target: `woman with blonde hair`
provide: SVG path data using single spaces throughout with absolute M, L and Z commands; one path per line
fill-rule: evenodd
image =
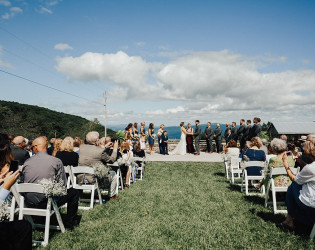
M 75 152 L 73 151 L 74 147 L 73 148 L 74 139 L 71 137 L 66 137 L 62 142 L 60 146 L 60 150 L 57 152 L 55 157 L 60 159 L 62 162 L 64 166 L 78 166 L 79 155 Z
M 53 144 L 53 146 L 54 150 L 53 148 L 52 156 L 56 156 L 56 154 L 59 150 L 60 152 L 60 147 L 63 140 L 59 138 L 55 139 L 55 140 Z
M 133 155 L 131 155 L 132 153 L 132 151 L 130 151 L 130 146 L 129 142 L 125 141 L 121 143 L 120 149 L 120 153 L 125 164 L 122 168 L 122 172 L 126 177 L 125 185 L 125 189 L 128 189 L 130 185 L 130 179 L 131 167 L 130 160 Z

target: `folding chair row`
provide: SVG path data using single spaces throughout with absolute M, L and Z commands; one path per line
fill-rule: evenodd
M 283 213 L 287 213 L 287 210 L 279 210 L 277 207 L 277 205 L 284 205 L 284 202 L 277 202 L 276 196 L 276 192 L 277 193 L 283 192 L 281 193 L 287 192 L 288 187 L 281 187 L 275 186 L 274 180 L 273 178 L 274 176 L 283 175 L 287 175 L 287 172 L 285 168 L 283 167 L 279 167 L 281 168 L 271 168 L 271 170 L 269 174 L 268 175 L 268 183 L 266 187 L 265 203 L 265 207 L 266 207 L 270 204 L 274 204 L 273 205 L 274 214 Z M 298 172 L 299 172 L 300 168 L 290 168 L 290 169 L 295 176 Z M 269 194 L 270 190 L 272 194 L 272 202 L 268 202 Z

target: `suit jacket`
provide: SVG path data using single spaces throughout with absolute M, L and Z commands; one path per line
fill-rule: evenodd
M 225 139 L 228 135 L 228 130 L 232 130 L 231 129 L 230 127 L 226 127 L 224 134 Z
M 235 139 L 237 139 L 241 140 L 245 132 L 246 128 L 244 124 L 240 125 L 240 126 L 238 130 L 237 131 L 237 135 L 236 133 Z
M 246 126 L 244 131 L 242 139 L 246 141 L 251 139 L 250 136 L 250 131 L 252 127 L 253 126 L 250 125 Z
M 25 161 L 29 158 L 30 158 L 30 156 L 28 152 L 23 149 L 19 147 L 14 145 L 10 145 L 10 147 L 15 161 L 16 159 L 19 163 L 19 165 L 23 165 Z
M 200 138 L 201 129 L 200 125 L 197 125 L 195 129 L 195 130 L 194 134 L 195 138 Z
M 165 145 L 166 143 L 167 140 L 168 142 L 168 136 L 165 136 L 163 133 L 161 136 L 161 141 L 162 145 Z
M 217 141 L 221 141 L 222 139 L 222 134 L 221 136 L 222 132 L 222 129 L 221 128 L 217 128 L 214 130 L 215 140 Z
M 232 127 L 231 130 L 231 139 L 235 140 L 237 135 L 237 128 L 236 127 Z
M 214 134 L 213 128 L 210 126 L 210 128 L 208 127 L 206 127 L 205 132 L 206 137 L 207 135 L 207 139 L 209 139 L 213 138 Z
M 92 167 L 97 163 L 106 164 L 115 162 L 117 157 L 117 151 L 115 150 L 113 151 L 111 155 L 110 155 L 103 149 L 94 145 L 83 144 L 80 148 L 79 161 L 79 166 L 87 166 Z M 94 176 L 81 174 L 78 174 L 77 177 L 78 183 L 81 184 L 83 183 L 85 178 L 89 183 L 94 183 Z M 104 168 L 107 168 L 109 171 L 109 168 L 104 165 Z
M 261 124 L 254 124 L 251 128 L 249 133 L 250 137 L 251 140 L 253 137 L 261 137 Z

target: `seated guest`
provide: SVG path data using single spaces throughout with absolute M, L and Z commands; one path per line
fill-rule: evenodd
M 304 153 L 305 150 L 308 151 L 310 150 L 310 141 L 305 141 L 303 144 L 303 151 L 302 155 L 297 158 L 296 160 L 295 167 L 300 167 L 300 172 L 307 164 L 311 164 L 312 163 L 312 159 L 308 156 L 310 155 Z
M 73 146 L 74 147 L 73 151 L 77 153 L 78 155 L 79 153 L 80 147 L 83 143 L 81 139 L 79 138 L 81 137 L 74 137 L 74 141 Z
M 230 140 L 227 144 L 224 150 L 227 155 L 239 157 L 240 152 L 238 147 L 237 146 L 237 142 L 234 140 Z
M 140 142 L 138 140 L 135 144 L 133 151 L 134 156 L 144 158 L 145 156 L 145 152 L 142 148 L 141 150 Z
M 248 161 L 266 161 L 266 156 L 264 151 L 260 149 L 262 147 L 262 143 L 260 138 L 258 137 L 253 137 L 249 143 L 247 143 L 247 147 L 249 148 L 244 149 L 243 156 L 244 159 L 244 156 L 250 160 Z M 247 174 L 250 175 L 261 175 L 261 173 L 262 167 L 253 167 L 255 166 L 247 168 Z
M 25 140 L 23 136 L 18 136 L 14 138 L 10 147 L 13 155 L 14 160 L 17 160 L 19 163 L 19 165 L 23 165 L 25 161 L 26 160 L 31 157 L 30 156 L 29 154 L 25 149 L 24 151 L 25 144 L 26 146 Z
M 121 167 L 122 174 L 124 175 L 126 180 L 125 185 L 125 189 L 128 189 L 130 185 L 130 177 L 131 171 L 135 172 L 135 169 L 133 169 L 131 163 L 131 159 L 133 156 L 133 154 L 131 150 L 130 151 L 130 146 L 129 142 L 125 141 L 121 143 L 120 150 L 120 154 L 125 163 L 124 166 Z
M 115 141 L 113 148 L 113 152 L 109 155 L 106 147 L 112 147 L 112 142 L 105 144 L 105 150 L 98 146 L 99 138 L 99 133 L 95 131 L 91 131 L 86 135 L 85 144 L 81 145 L 80 149 L 79 162 L 79 166 L 88 166 L 92 167 L 97 163 L 104 164 L 104 168 L 106 168 L 105 164 L 110 163 L 114 163 L 117 157 L 118 141 Z M 110 199 L 118 199 L 116 188 L 118 184 L 115 171 L 109 170 L 108 173 L 108 178 L 110 183 L 109 190 L 108 194 L 109 194 Z M 79 184 L 85 183 L 93 183 L 95 182 L 94 178 L 96 177 L 86 174 L 80 174 L 76 177 Z
M 10 222 L 0 222 L 0 238 L 1 244 L 0 242 L 1 249 L 32 249 L 32 228 L 31 224 L 27 221 L 23 220 L 17 220 Z M 19 169 L 15 173 L 6 171 L 2 174 L 0 174 L 0 185 L 3 185 L 0 189 L 0 201 L 5 202 L 10 193 L 10 190 L 16 181 L 19 175 Z M 10 147 L 7 135 L 6 139 L 0 135 L 0 152 L 0 162 L 8 157 L 10 153 L 7 149 Z
M 276 155 L 273 151 L 270 144 L 269 144 L 267 148 L 266 161 L 267 162 L 269 163 L 269 161 L 271 158 L 276 156 Z
M 268 141 L 267 140 L 263 138 L 262 140 L 261 138 L 262 144 L 261 150 L 263 150 L 267 156 L 268 150 L 267 145 Z
M 296 221 L 305 225 L 313 226 L 315 219 L 315 205 L 314 201 L 315 193 L 315 140 L 311 140 L 313 141 L 309 141 L 309 146 L 304 149 L 305 154 L 312 160 L 312 163 L 308 164 L 295 176 L 290 170 L 289 165 L 288 158 L 286 154 L 283 157 L 283 164 L 287 171 L 292 183 L 288 188 L 286 195 L 286 203 L 288 214 L 286 218 L 280 225 L 287 228 L 294 230 Z
M 101 137 L 103 138 L 100 138 L 99 143 L 99 145 L 97 145 L 103 149 L 105 149 L 105 143 L 106 145 L 105 141 L 105 137 Z
M 8 135 L 4 134 L 1 133 L 0 136 L 0 158 L 0 174 L 3 174 L 8 172 L 10 167 L 11 162 L 14 160 L 10 146 L 10 143 Z
M 73 145 L 74 141 L 72 137 L 66 137 L 62 142 L 60 146 L 60 151 L 57 152 L 55 157 L 60 159 L 62 162 L 64 166 L 78 166 L 79 156 L 77 153 L 73 152 Z
M 58 138 L 56 139 L 55 140 L 53 146 L 53 150 L 51 155 L 54 156 L 55 156 L 58 151 L 60 151 L 60 147 L 62 142 L 62 139 Z
M 291 153 L 287 151 L 287 142 L 281 139 L 276 138 L 271 141 L 270 145 L 272 149 L 272 151 L 277 155 L 271 158 L 270 158 L 267 171 L 269 174 L 272 168 L 276 168 L 283 167 L 283 163 L 282 159 L 285 154 L 289 153 L 289 155 L 287 158 L 289 167 L 294 167 L 295 163 Z M 290 178 L 286 175 L 276 175 L 278 176 L 273 176 L 275 186 L 284 187 L 288 187 L 291 183 L 291 182 Z M 267 178 L 264 183 L 267 184 Z
M 52 154 L 54 150 L 54 145 L 56 138 L 51 138 L 49 142 L 50 144 L 49 148 L 48 146 L 47 152 L 49 155 L 53 155 Z
M 43 137 L 38 137 L 33 141 L 32 145 L 33 151 L 35 155 L 27 160 L 22 171 L 24 178 L 24 183 L 37 183 L 43 179 L 50 179 L 58 181 L 62 180 L 66 187 L 66 177 L 63 165 L 60 159 L 54 157 L 47 154 L 47 140 Z M 67 203 L 67 215 L 65 223 L 64 223 L 67 228 L 72 228 L 78 225 L 78 220 L 77 216 L 79 196 L 79 191 L 72 188 L 69 188 L 65 196 L 57 197 L 56 198 L 58 206 L 60 206 Z M 47 199 L 44 194 L 32 193 L 25 193 L 26 202 L 33 206 L 40 208 L 46 208 L 47 203 Z

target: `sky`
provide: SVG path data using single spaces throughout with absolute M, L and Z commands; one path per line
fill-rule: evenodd
M 87 1 L 53 0 L 0 0 L 0 99 L 45 107 L 57 111 L 81 116 L 91 120 L 95 118 L 105 123 L 103 92 L 107 92 L 107 107 L 106 124 L 113 125 L 144 121 L 158 124 L 177 125 L 182 121 L 191 122 L 198 118 L 203 124 L 209 121 L 223 123 L 260 116 L 263 122 L 272 121 L 315 121 L 315 1 L 309 0 L 294 1 L 210 0 L 91 0 Z

